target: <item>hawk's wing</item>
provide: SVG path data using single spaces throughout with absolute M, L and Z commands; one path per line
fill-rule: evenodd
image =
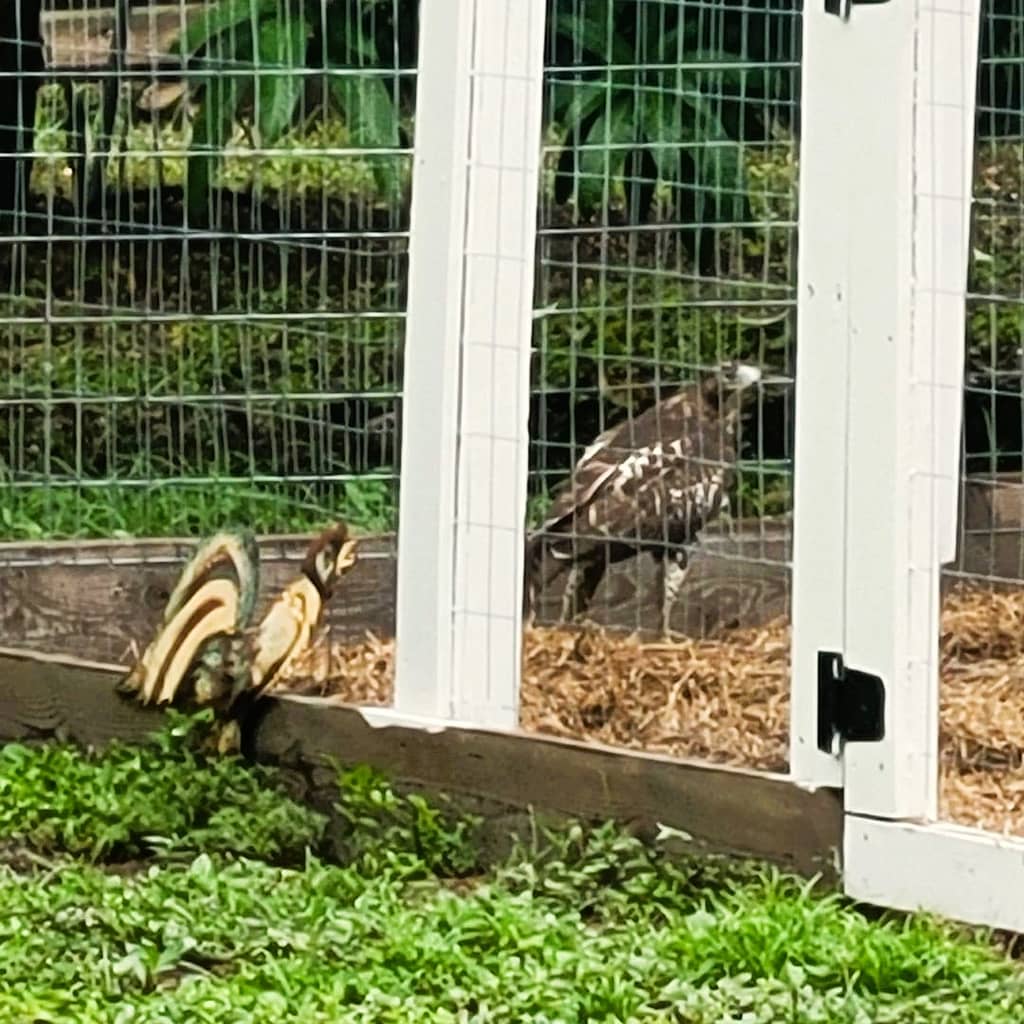
M 696 530 L 719 510 L 731 476 L 730 457 L 719 420 L 702 420 L 680 395 L 657 407 L 653 407 L 635 421 L 626 421 L 601 435 L 585 452 L 567 485 L 559 492 L 546 520 L 536 534 L 556 532 L 574 524 L 580 534 L 629 539 L 655 539 L 664 534 L 668 517 L 685 521 L 688 532 Z

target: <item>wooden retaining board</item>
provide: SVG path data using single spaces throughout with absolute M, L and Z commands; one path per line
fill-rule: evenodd
M 108 663 L 126 664 L 132 657 L 133 643 L 140 652 L 151 638 L 185 559 L 197 545 L 194 539 L 169 540 L 60 542 L 30 545 L 0 544 L 0 637 L 4 645 Z M 346 578 L 344 594 L 330 604 L 327 622 L 333 638 L 345 641 L 362 639 L 368 630 L 383 636 L 393 636 L 395 576 L 394 539 L 387 537 L 362 539 L 358 564 Z M 304 536 L 269 536 L 259 538 L 261 583 L 256 615 L 260 615 L 278 591 L 294 578 L 309 538 Z
M 134 646 L 141 650 L 151 637 L 185 558 L 196 545 L 193 539 L 63 542 L 32 544 L 0 544 L 0 637 L 4 645 L 104 662 L 128 662 Z M 713 537 L 695 556 L 672 623 L 679 633 L 704 637 L 725 628 L 760 624 L 788 613 L 789 569 L 783 564 L 789 543 L 787 531 L 759 523 L 757 531 Z M 329 607 L 326 622 L 332 641 L 349 642 L 362 640 L 368 631 L 385 638 L 394 635 L 397 570 L 395 537 L 388 535 L 361 539 L 360 560 Z M 591 619 L 602 626 L 654 634 L 659 626 L 659 600 L 652 560 L 646 556 L 613 567 L 595 596 Z M 261 537 L 261 598 L 256 615 L 296 573 L 308 536 Z M 540 597 L 539 622 L 556 622 L 565 576 L 554 580 Z
M 149 641 L 183 562 L 196 543 L 188 539 L 0 544 L 0 636 L 5 646 L 59 654 L 103 662 L 124 663 Z M 782 518 L 718 525 L 706 531 L 691 557 L 691 567 L 675 610 L 671 627 L 680 634 L 706 638 L 734 628 L 756 627 L 789 616 L 791 524 Z M 326 623 L 333 641 L 351 642 L 363 639 L 368 631 L 383 638 L 394 634 L 397 569 L 394 535 L 362 538 L 359 563 L 329 608 Z M 961 575 L 976 580 L 994 577 L 1015 586 L 1024 581 L 1024 523 L 1013 525 L 1005 511 L 986 530 L 981 524 L 977 503 L 988 499 L 980 490 L 967 522 L 957 561 L 943 581 L 947 588 Z M 597 625 L 654 636 L 659 628 L 659 598 L 653 560 L 646 556 L 612 566 L 596 594 L 589 618 Z M 261 537 L 261 597 L 258 612 L 297 570 L 308 536 Z M 539 596 L 538 622 L 557 622 L 565 576 L 555 577 Z
M 115 8 L 112 3 L 101 7 L 91 6 L 84 10 L 55 11 L 45 10 L 40 14 L 40 32 L 42 36 L 45 62 L 49 68 L 101 69 L 109 63 L 115 20 Z M 182 28 L 202 13 L 207 4 L 187 2 L 183 4 L 165 3 L 131 7 L 129 11 L 125 61 L 128 67 L 149 67 L 167 58 Z
M 255 731 L 255 758 L 282 766 L 297 783 L 315 789 L 318 776 L 326 781 L 325 758 L 372 765 L 405 787 L 441 791 L 501 817 L 502 827 L 515 825 L 517 810 L 524 829 L 532 811 L 593 821 L 615 819 L 648 837 L 664 825 L 689 835 L 688 848 L 761 858 L 805 875 L 834 878 L 842 845 L 843 820 L 840 795 L 831 789 L 808 792 L 782 776 L 682 761 L 520 733 L 452 729 L 433 732 L 398 726 L 373 728 L 357 710 L 328 699 L 284 698 L 273 701 Z M 0 649 L 0 742 L 58 739 L 96 747 L 113 740 L 139 741 L 161 724 L 162 715 L 121 700 L 113 690 L 119 667 Z

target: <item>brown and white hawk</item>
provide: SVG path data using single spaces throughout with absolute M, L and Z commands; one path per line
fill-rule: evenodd
M 544 522 L 528 537 L 526 559 L 525 612 L 530 619 L 535 611 L 541 565 L 545 551 L 569 573 L 562 600 L 562 621 L 584 614 L 608 566 L 648 551 L 658 561 L 662 630 L 667 636 L 673 609 L 687 572 L 687 546 L 728 504 L 727 494 L 733 482 L 740 406 L 745 390 L 762 380 L 762 370 L 753 364 L 726 363 L 643 412 L 603 432 L 583 453 L 570 478 L 559 490 Z

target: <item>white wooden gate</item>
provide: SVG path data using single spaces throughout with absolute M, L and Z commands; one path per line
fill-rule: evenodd
M 801 157 L 799 314 L 794 583 L 793 774 L 801 784 L 843 786 L 846 813 L 843 878 L 847 894 L 876 904 L 943 913 L 961 920 L 1024 930 L 1024 842 L 937 822 L 940 568 L 955 555 L 980 0 L 855 3 L 805 6 Z M 881 733 L 869 734 L 875 712 L 881 712 Z M 825 743 L 833 725 L 840 735 Z
M 877 904 L 936 911 L 968 921 L 1024 930 L 1024 842 L 937 823 L 939 579 L 955 552 L 980 0 L 823 0 L 804 7 L 798 318 L 791 771 L 797 786 L 843 788 L 845 805 L 844 882 L 848 894 Z M 517 725 L 528 390 L 545 2 L 536 0 L 423 0 L 404 410 L 395 707 L 365 712 L 377 724 L 508 729 Z

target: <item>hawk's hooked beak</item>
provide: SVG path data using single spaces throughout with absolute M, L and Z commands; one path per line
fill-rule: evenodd
M 763 378 L 763 371 L 757 365 L 740 363 L 734 366 L 730 383 L 737 388 L 745 388 L 761 382 Z
M 720 364 L 717 368 L 716 375 L 720 380 L 723 387 L 730 390 L 740 390 L 758 383 L 763 379 L 763 372 L 760 367 L 755 364 L 733 361 Z
M 792 378 L 778 375 L 767 375 L 761 367 L 753 363 L 732 362 L 723 365 L 718 369 L 725 387 L 734 390 L 740 390 L 754 385 L 767 386 L 784 384 L 788 385 L 793 383 Z

